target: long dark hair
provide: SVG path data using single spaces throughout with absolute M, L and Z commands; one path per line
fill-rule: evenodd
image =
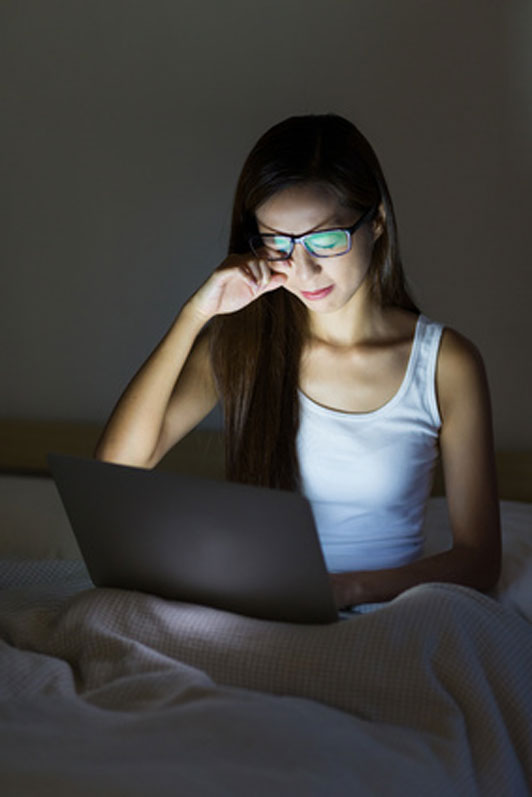
M 214 318 L 210 328 L 211 356 L 218 391 L 223 404 L 225 427 L 226 473 L 230 480 L 293 490 L 299 487 L 299 472 L 296 449 L 296 438 L 299 420 L 298 382 L 301 356 L 308 333 L 308 311 L 296 296 L 281 288 L 265 294 L 239 312 Z M 320 183 L 332 189 L 342 205 L 361 211 L 381 206 L 382 233 L 375 242 L 368 274 L 370 289 L 375 300 L 382 306 L 393 306 L 419 312 L 407 291 L 400 257 L 393 204 L 379 162 L 369 142 L 352 123 L 335 114 L 291 117 L 271 128 L 258 141 L 245 161 L 235 192 L 229 248 L 230 253 L 249 252 L 249 237 L 258 232 L 255 213 L 260 204 L 282 189 L 295 184 Z

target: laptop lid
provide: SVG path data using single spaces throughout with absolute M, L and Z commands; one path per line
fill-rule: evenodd
M 96 586 L 144 591 L 175 600 L 202 604 L 263 619 L 303 623 L 330 623 L 339 618 L 309 502 L 298 493 L 107 463 L 97 460 L 49 453 L 47 460 L 92 580 Z

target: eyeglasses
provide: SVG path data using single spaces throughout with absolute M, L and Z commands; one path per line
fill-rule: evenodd
M 252 251 L 257 257 L 262 257 L 269 261 L 280 261 L 290 259 L 296 243 L 302 243 L 307 251 L 312 255 L 318 257 L 333 257 L 349 252 L 352 244 L 352 236 L 375 212 L 376 208 L 372 206 L 352 227 L 327 229 L 303 235 L 298 237 L 286 235 L 268 234 L 253 235 L 249 240 L 249 244 Z

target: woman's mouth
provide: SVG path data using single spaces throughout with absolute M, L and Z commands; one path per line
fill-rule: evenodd
M 309 292 L 301 291 L 302 296 L 307 299 L 312 301 L 321 299 L 326 297 L 332 291 L 334 286 L 330 284 L 330 286 L 324 288 L 313 292 Z

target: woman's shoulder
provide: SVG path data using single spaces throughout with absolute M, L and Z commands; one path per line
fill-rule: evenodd
M 487 392 L 487 382 L 485 366 L 481 353 L 473 341 L 452 327 L 443 326 L 437 364 L 436 379 L 438 399 L 443 416 L 447 415 L 454 404 L 467 398 L 476 396 Z
M 452 371 L 476 367 L 483 362 L 481 354 L 478 348 L 473 341 L 455 329 L 446 325 L 442 325 L 442 331 L 439 360 L 442 368 Z

